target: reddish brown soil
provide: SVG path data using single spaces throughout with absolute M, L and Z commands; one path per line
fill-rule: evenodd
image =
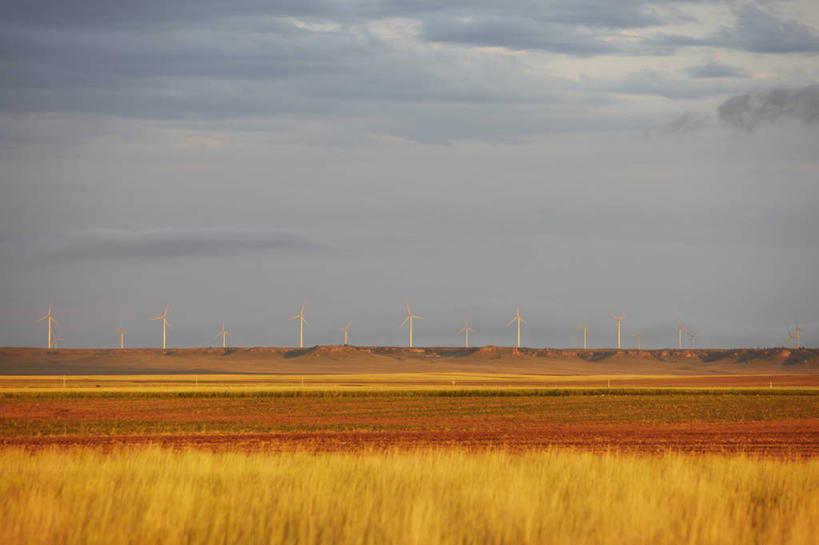
M 536 429 L 471 430 L 371 431 L 336 432 L 329 431 L 238 434 L 188 434 L 121 436 L 92 436 L 12 437 L 0 438 L 0 447 L 21 447 L 34 450 L 52 447 L 88 447 L 105 450 L 123 447 L 152 445 L 170 448 L 199 448 L 216 451 L 264 451 L 305 450 L 311 452 L 349 452 L 439 448 L 473 450 L 501 449 L 519 451 L 556 447 L 598 452 L 611 451 L 652 454 L 670 451 L 696 454 L 715 453 L 735 453 L 779 457 L 810 457 L 819 454 L 819 419 L 793 421 L 728 423 L 695 423 L 652 425 L 629 423 L 603 424 L 554 424 Z
M 0 446 L 34 448 L 86 446 L 103 449 L 152 444 L 173 448 L 192 447 L 214 450 L 261 450 L 356 451 L 421 448 L 496 449 L 524 450 L 559 447 L 596 451 L 613 450 L 644 453 L 671 451 L 695 453 L 740 453 L 782 457 L 819 455 L 819 395 L 715 394 L 522 396 L 486 395 L 482 396 L 400 397 L 384 394 L 371 397 L 303 397 L 79 398 L 59 399 L 16 397 L 0 399 Z

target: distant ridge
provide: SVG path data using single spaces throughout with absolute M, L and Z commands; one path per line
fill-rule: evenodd
M 442 372 L 519 373 L 566 375 L 619 374 L 819 374 L 819 349 L 677 349 L 640 350 L 523 348 L 487 346 L 473 348 L 453 347 L 415 347 L 318 345 L 304 348 L 280 347 L 170 348 L 165 351 L 155 348 L 109 349 L 82 348 L 49 350 L 44 348 L 0 347 L 0 374 L 163 374 L 186 373 L 397 373 Z

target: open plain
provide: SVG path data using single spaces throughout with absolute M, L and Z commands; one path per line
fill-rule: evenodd
M 816 534 L 819 483 L 819 350 L 578 351 L 552 350 L 313 347 L 309 349 L 59 350 L 0 348 L 0 511 L 11 523 L 0 528 L 0 541 L 11 543 L 295 543 L 641 543 L 809 543 Z

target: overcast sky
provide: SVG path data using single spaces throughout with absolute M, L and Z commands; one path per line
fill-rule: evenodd
M 339 343 L 344 336 L 334 330 L 351 320 L 354 344 L 406 345 L 405 300 L 425 319 L 415 325 L 417 345 L 457 345 L 465 314 L 474 328 L 473 343 L 510 345 L 515 333 L 506 324 L 521 304 L 524 345 L 565 347 L 583 344 L 577 327 L 588 314 L 592 346 L 616 345 L 616 325 L 609 313 L 623 314 L 624 345 L 642 327 L 644 347 L 675 346 L 674 317 L 699 333 L 698 347 L 783 345 L 788 324 L 799 319 L 804 343 L 819 345 L 819 5 L 814 0 L 701 2 L 622 0 L 481 1 L 163 0 L 116 2 L 102 0 L 2 0 L 0 15 L 0 345 L 43 346 L 46 326 L 35 322 L 52 303 L 64 347 L 116 346 L 120 337 L 113 327 L 127 327 L 128 346 L 157 346 L 162 326 L 149 320 L 170 304 L 170 346 L 213 345 L 222 319 L 237 346 L 297 344 L 297 322 L 287 320 L 306 302 L 306 344 Z

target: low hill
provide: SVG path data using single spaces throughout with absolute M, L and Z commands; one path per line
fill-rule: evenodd
M 192 373 L 359 374 L 439 372 L 536 374 L 541 375 L 688 375 L 819 374 L 819 349 L 708 349 L 684 350 L 542 349 L 487 346 L 475 348 L 434 347 L 414 348 L 395 347 L 316 346 L 302 349 L 281 347 L 221 348 L 150 349 L 78 349 L 0 348 L 0 375 L 79 374 L 161 374 Z

